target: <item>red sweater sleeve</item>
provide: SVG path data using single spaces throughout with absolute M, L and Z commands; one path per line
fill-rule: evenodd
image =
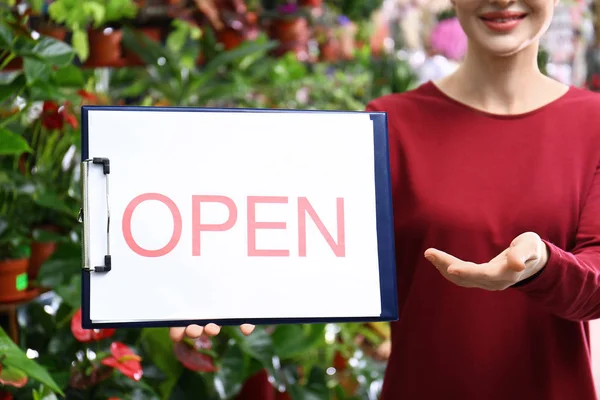
M 551 312 L 565 319 L 579 321 L 595 319 L 600 317 L 600 164 L 599 164 L 588 193 L 581 214 L 573 248 L 569 251 L 564 250 L 543 238 L 549 252 L 549 257 L 545 268 L 530 281 L 523 285 L 515 288 L 526 294 L 531 298 L 539 302 Z

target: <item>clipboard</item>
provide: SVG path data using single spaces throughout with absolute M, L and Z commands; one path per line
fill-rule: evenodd
M 221 325 L 393 321 L 398 319 L 395 249 L 388 140 L 387 115 L 383 112 L 123 106 L 90 106 L 82 106 L 81 142 L 82 222 L 82 323 L 86 329 L 129 327 L 167 327 L 214 322 Z

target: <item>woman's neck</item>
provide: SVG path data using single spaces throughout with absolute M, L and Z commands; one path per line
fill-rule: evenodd
M 443 91 L 451 97 L 474 108 L 496 114 L 520 114 L 536 109 L 560 97 L 568 90 L 566 86 L 549 78 L 542 74 L 538 67 L 537 59 L 538 45 L 532 45 L 511 56 L 497 57 L 488 55 L 474 48 L 468 51 L 462 63 L 455 73 L 439 81 L 436 85 Z

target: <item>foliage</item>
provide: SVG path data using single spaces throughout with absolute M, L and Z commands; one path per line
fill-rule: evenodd
M 332 0 L 328 2 L 328 6 L 329 6 L 335 9 L 340 13 L 353 21 L 361 21 L 367 19 L 373 12 L 381 7 L 383 3 L 383 0 L 372 0 L 368 1 L 360 0 Z
M 86 2 L 56 0 L 49 9 L 54 22 L 66 25 L 73 33 L 70 44 L 47 36 L 35 38 L 29 32 L 27 17 L 3 12 L 0 22 L 0 222 L 0 259 L 29 255 L 29 245 L 39 240 L 57 242 L 56 251 L 45 261 L 35 284 L 52 291 L 20 308 L 21 342 L 13 344 L 2 331 L 0 349 L 9 355 L 0 360 L 0 387 L 21 399 L 44 399 L 63 394 L 70 399 L 105 398 L 185 399 L 234 399 L 252 378 L 265 372 L 276 389 L 293 399 L 375 399 L 386 361 L 376 353 L 389 334 L 378 324 L 328 324 L 261 326 L 247 338 L 235 328 L 224 328 L 218 337 L 172 343 L 165 328 L 129 329 L 91 331 L 81 328 L 81 230 L 75 216 L 81 203 L 78 170 L 81 151 L 79 140 L 80 104 L 124 104 L 238 107 L 299 108 L 361 110 L 373 97 L 409 89 L 416 81 L 406 63 L 390 55 L 373 58 L 368 47 L 357 48 L 354 59 L 332 63 L 303 63 L 291 53 L 279 58 L 270 55 L 276 43 L 264 34 L 225 52 L 213 32 L 183 20 L 175 20 L 165 41 L 156 43 L 126 25 L 123 30 L 123 46 L 137 51 L 144 66 L 105 70 L 85 70 L 77 66 L 88 51 L 81 45 L 87 28 L 100 26 L 112 19 L 109 8 L 119 6 L 119 18 L 133 16 L 127 5 L 116 0 Z M 373 5 L 349 1 L 330 3 L 352 18 Z M 4 69 L 18 59 L 22 61 L 22 68 Z M 56 228 L 54 236 L 40 229 L 49 225 Z M 200 56 L 207 60 L 198 67 Z

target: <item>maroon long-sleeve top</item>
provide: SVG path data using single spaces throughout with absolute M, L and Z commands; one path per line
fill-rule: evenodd
M 535 111 L 513 116 L 498 116 L 473 109 L 446 96 L 431 82 L 410 92 L 385 96 L 372 101 L 367 109 L 388 112 L 394 203 L 400 320 L 392 324 L 392 348 L 381 400 L 443 400 L 596 399 L 589 357 L 588 320 L 600 317 L 600 95 L 573 87 L 561 98 Z M 536 232 L 548 245 L 549 259 L 543 271 L 529 282 L 498 292 L 458 287 L 445 279 L 422 255 L 427 248 L 434 247 L 467 261 L 486 262 L 509 246 L 514 237 L 528 231 Z

